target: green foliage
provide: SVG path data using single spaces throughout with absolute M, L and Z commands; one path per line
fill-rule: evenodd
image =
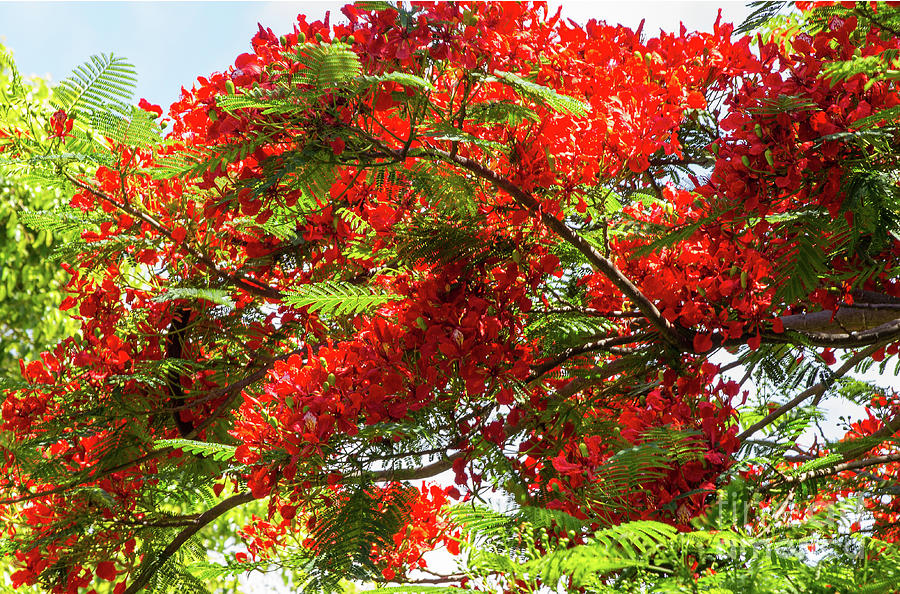
M 54 104 L 67 112 L 82 111 L 98 113 L 118 112 L 130 113 L 129 103 L 133 94 L 136 83 L 136 70 L 125 58 L 101 54 L 79 66 L 54 89 Z
M 294 77 L 294 82 L 305 85 L 309 85 L 314 91 L 322 91 L 329 88 L 338 87 L 344 83 L 359 76 L 361 69 L 359 58 L 347 44 L 336 42 L 329 44 L 305 44 L 298 47 L 296 51 L 297 62 L 304 67 Z
M 301 585 L 301 592 L 339 591 L 341 579 L 367 581 L 378 577 L 380 573 L 371 560 L 372 547 L 390 548 L 393 544 L 393 537 L 402 526 L 409 507 L 412 491 L 401 492 L 396 495 L 390 505 L 385 505 L 380 509 L 377 501 L 369 491 L 366 485 L 359 485 L 338 505 L 322 509 L 309 535 L 319 544 L 305 580 Z
M 65 228 L 34 227 L 34 212 L 46 209 L 57 209 L 66 201 L 67 195 L 51 186 L 26 183 L 22 171 L 0 167 L 0 260 L 3 264 L 0 274 L 0 375 L 19 377 L 18 358 L 31 359 L 74 331 L 75 326 L 58 307 L 64 297 L 62 288 L 68 276 L 50 256 L 54 249 L 70 240 L 81 230 L 74 222 Z M 9 51 L 0 45 L 0 129 L 23 125 L 30 118 L 29 114 L 42 108 L 49 109 L 49 86 L 40 79 L 24 80 L 16 69 Z
M 400 296 L 377 291 L 372 286 L 356 285 L 348 282 L 334 281 L 326 281 L 303 286 L 285 296 L 285 303 L 298 307 L 308 307 L 310 311 L 318 311 L 324 314 L 343 315 L 358 315 L 400 298 Z
M 853 502 L 847 502 L 809 514 L 805 520 L 782 522 L 783 509 L 758 510 L 754 496 L 741 479 L 734 479 L 717 493 L 717 502 L 710 506 L 706 515 L 695 520 L 695 531 L 680 532 L 668 524 L 636 520 L 601 530 L 590 530 L 593 519 L 579 520 L 558 512 L 551 516 L 528 507 L 502 512 L 481 505 L 461 504 L 450 509 L 450 515 L 463 527 L 468 539 L 462 542 L 468 553 L 466 571 L 471 584 L 498 591 L 515 583 L 536 590 L 542 587 L 555 591 L 577 591 L 594 593 L 695 592 L 742 594 L 779 594 L 809 592 L 889 592 L 900 573 L 897 566 L 899 547 L 858 533 L 849 535 L 842 526 L 843 518 L 852 513 Z M 391 591 L 428 591 L 410 586 Z M 815 555 L 808 554 L 808 546 L 817 546 Z
M 435 217 L 415 217 L 403 227 L 396 230 L 398 241 L 397 251 L 404 263 L 413 264 L 418 262 L 437 263 L 461 262 L 468 265 L 478 262 L 483 262 L 493 258 L 506 259 L 518 248 L 524 247 L 514 245 L 509 239 L 495 237 L 485 238 L 479 232 L 479 217 L 457 214 L 457 216 L 443 220 Z
M 131 107 L 128 116 L 109 109 L 92 113 L 91 128 L 101 135 L 109 138 L 117 143 L 128 146 L 146 148 L 158 144 L 162 141 L 159 126 L 156 121 L 156 114 L 136 107 Z
M 539 115 L 528 107 L 510 102 L 498 101 L 486 101 L 486 102 L 471 104 L 467 110 L 467 118 L 480 123 L 497 123 L 514 126 L 527 121 L 535 122 L 540 121 Z
M 753 1 L 748 4 L 753 10 L 741 24 L 735 29 L 735 33 L 741 34 L 749 32 L 763 27 L 784 9 L 790 3 L 786 1 Z
M 173 288 L 168 288 L 165 292 L 154 298 L 154 301 L 161 302 L 180 300 L 201 301 L 205 301 L 230 308 L 234 307 L 234 302 L 230 291 L 219 289 L 178 287 Z
M 520 95 L 545 106 L 554 111 L 579 116 L 583 116 L 590 112 L 590 105 L 578 100 L 560 93 L 550 88 L 533 82 L 509 72 L 498 72 L 494 74 L 497 79 L 510 86 Z
M 183 439 L 165 439 L 154 442 L 157 448 L 172 449 L 179 449 L 197 456 L 203 457 L 207 457 L 215 461 L 224 462 L 232 460 L 235 454 L 236 446 L 209 442 Z

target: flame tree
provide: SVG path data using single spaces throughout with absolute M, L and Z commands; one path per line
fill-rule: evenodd
M 30 123 L 0 121 L 3 168 L 54 183 L 70 196 L 67 208 L 27 215 L 35 230 L 77 225 L 82 233 L 56 255 L 68 276 L 62 308 L 79 323 L 79 332 L 21 367 L 21 379 L 7 381 L 2 408 L 2 516 L 5 549 L 16 563 L 12 584 L 40 584 L 53 592 L 203 591 L 211 578 L 279 567 L 306 591 L 339 591 L 344 579 L 404 584 L 393 591 L 756 591 L 889 591 L 898 580 L 896 475 L 900 403 L 894 393 L 847 377 L 853 368 L 896 358 L 899 338 L 897 135 L 900 14 L 884 3 L 846 3 L 777 14 L 781 3 L 763 3 L 737 35 L 731 25 L 655 37 L 593 19 L 582 27 L 536 3 L 371 3 L 344 7 L 342 23 L 297 21 L 281 38 L 263 26 L 231 68 L 199 79 L 171 108 L 128 103 L 135 72 L 121 57 L 96 56 L 55 89 L 53 108 Z M 835 397 L 868 404 L 868 414 L 841 439 L 805 445 L 797 440 Z M 206 527 L 252 501 L 263 511 L 232 533 L 243 547 L 223 565 L 205 560 Z M 425 553 L 441 546 L 460 558 L 459 571 L 429 565 Z M 487 492 L 509 504 L 501 509 L 480 503 Z M 751 397 L 741 384 L 753 376 L 758 391 Z

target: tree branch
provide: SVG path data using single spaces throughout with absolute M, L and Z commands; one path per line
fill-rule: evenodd
M 429 146 L 419 154 L 432 156 L 461 167 L 509 194 L 519 205 L 532 212 L 539 214 L 542 222 L 564 240 L 580 251 L 596 269 L 602 273 L 627 297 L 631 300 L 652 325 L 658 329 L 665 340 L 682 351 L 693 352 L 692 347 L 686 339 L 679 334 L 675 326 L 663 317 L 656 307 L 616 266 L 613 262 L 602 255 L 588 242 L 576 232 L 554 216 L 544 212 L 539 203 L 531 194 L 521 189 L 511 181 L 480 163 L 472 159 Z M 362 130 L 355 129 L 356 133 L 360 134 L 387 154 L 399 160 L 405 159 L 409 154 L 394 149 Z
M 815 469 L 792 477 L 783 476 L 780 480 L 774 481 L 760 487 L 759 491 L 763 493 L 767 492 L 780 485 L 791 485 L 801 483 L 810 479 L 831 476 L 846 471 L 850 471 L 892 462 L 900 461 L 900 453 L 891 454 L 856 460 L 846 461 L 838 463 L 831 467 Z
M 125 590 L 124 594 L 134 594 L 141 590 L 164 564 L 170 558 L 177 552 L 179 548 L 200 530 L 208 524 L 226 512 L 245 503 L 254 500 L 252 493 L 244 492 L 232 496 L 204 512 L 193 521 L 191 525 L 181 531 L 169 545 L 148 565 L 142 565 L 137 579 Z
M 647 334 L 642 333 L 632 336 L 618 337 L 608 338 L 590 342 L 567 349 L 555 357 L 543 363 L 532 367 L 532 373 L 526 381 L 529 382 L 540 377 L 569 359 L 576 356 L 593 351 L 608 349 L 615 346 L 638 342 L 647 338 Z
M 232 384 L 213 392 L 217 396 L 227 394 L 227 398 L 202 422 L 198 425 L 188 434 L 187 438 L 192 439 L 204 429 L 208 427 L 228 409 L 233 401 L 242 390 L 246 387 L 265 377 L 275 362 L 283 360 L 302 353 L 303 349 L 298 348 L 293 351 L 286 353 L 274 358 L 254 373 Z M 210 399 L 209 395 L 203 399 Z M 190 403 L 193 405 L 197 403 Z
M 289 357 L 293 355 L 303 353 L 301 348 L 274 358 L 252 374 L 240 380 L 221 388 L 217 388 L 201 398 L 181 406 L 160 409 L 166 411 L 178 411 L 221 396 L 226 394 L 230 396 L 201 423 L 183 438 L 188 439 L 193 439 L 204 429 L 210 425 L 226 410 L 236 396 L 246 387 L 263 378 L 275 362 Z M 0 505 L 7 505 L 30 500 L 63 492 L 98 480 L 103 477 L 132 467 L 143 462 L 157 458 L 176 448 L 166 447 L 153 450 L 132 460 L 104 469 L 100 469 L 95 473 L 81 480 L 77 480 L 48 490 L 10 498 L 0 499 Z
M 559 236 L 580 251 L 595 268 L 606 276 L 625 296 L 629 298 L 654 327 L 658 329 L 666 341 L 684 351 L 692 352 L 693 348 L 679 334 L 675 326 L 663 317 L 658 309 L 616 266 L 613 262 L 602 255 L 587 241 L 563 222 L 554 216 L 544 212 L 537 200 L 529 193 L 521 189 L 509 180 L 476 161 L 429 146 L 428 152 L 441 159 L 460 166 L 508 193 L 521 206 L 532 212 L 539 213 L 542 222 Z
M 846 334 L 850 331 L 871 330 L 891 322 L 896 321 L 900 318 L 900 311 L 897 304 L 867 304 L 863 303 L 858 305 L 849 305 L 843 306 L 836 310 L 826 310 L 810 313 L 781 316 L 781 320 L 786 330 L 794 330 L 809 333 L 815 333 L 828 335 L 841 334 Z
M 453 454 L 449 454 L 447 457 L 430 464 L 421 467 L 417 469 L 387 469 L 373 472 L 372 475 L 375 480 L 379 482 L 386 482 L 406 480 L 418 480 L 432 477 L 443 472 L 450 470 L 456 460 L 465 456 L 466 451 L 459 451 Z
M 855 354 L 849 359 L 828 378 L 805 390 L 789 401 L 767 415 L 761 420 L 737 435 L 737 439 L 742 441 L 762 428 L 767 426 L 797 406 L 810 397 L 823 393 L 839 378 L 846 374 L 859 363 L 870 356 L 882 346 L 875 344 Z
M 255 295 L 279 301 L 284 298 L 281 292 L 265 285 L 258 284 L 239 273 L 231 274 L 220 270 L 214 261 L 194 248 L 186 242 L 180 242 L 181 246 L 186 252 L 199 261 L 218 277 Z M 133 207 L 125 202 L 121 202 L 104 192 L 66 172 L 64 176 L 74 185 L 111 204 L 117 208 L 135 217 L 151 226 L 158 233 L 174 243 L 179 244 L 172 236 L 171 232 L 160 222 L 148 214 Z

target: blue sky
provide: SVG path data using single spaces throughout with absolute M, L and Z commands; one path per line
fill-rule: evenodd
M 238 54 L 248 51 L 259 22 L 279 35 L 290 31 L 298 13 L 307 14 L 313 20 L 321 19 L 329 9 L 333 19 L 340 18 L 341 2 L 11 2 L 0 0 L 0 41 L 11 49 L 23 74 L 48 75 L 57 82 L 66 77 L 72 69 L 95 54 L 111 52 L 127 58 L 138 70 L 138 85 L 135 100 L 142 97 L 166 107 L 179 96 L 181 85 L 190 88 L 197 77 L 226 69 Z M 563 13 L 582 23 L 593 17 L 634 27 L 646 16 L 645 32 L 652 34 L 660 29 L 676 30 L 682 19 L 688 28 L 710 30 L 720 6 L 728 19 L 739 23 L 748 12 L 743 3 L 735 2 L 632 2 L 563 2 Z

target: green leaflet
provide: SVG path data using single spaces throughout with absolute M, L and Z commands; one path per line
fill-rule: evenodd
M 241 109 L 263 109 L 263 114 L 278 113 L 284 113 L 303 109 L 299 106 L 289 102 L 272 100 L 264 97 L 257 97 L 245 95 L 233 95 L 217 98 L 216 106 L 228 112 L 232 112 Z
M 397 295 L 379 292 L 368 286 L 358 286 L 348 282 L 334 281 L 327 281 L 304 286 L 287 294 L 285 303 L 298 307 L 308 307 L 310 311 L 318 311 L 325 314 L 344 315 L 356 315 L 369 311 L 383 304 L 402 298 Z
M 176 287 L 167 289 L 166 292 L 154 297 L 153 301 L 158 302 L 164 302 L 184 299 L 194 301 L 203 300 L 231 308 L 235 305 L 230 292 L 222 289 Z
M 405 86 L 414 87 L 427 90 L 431 90 L 433 87 L 432 83 L 419 76 L 402 72 L 395 71 L 376 76 L 366 75 L 358 77 L 361 82 L 368 85 L 374 85 L 381 82 L 393 82 Z
M 133 95 L 136 83 L 136 73 L 134 66 L 121 57 L 117 57 L 112 54 L 99 54 L 79 66 L 71 74 L 54 89 L 54 104 L 67 112 L 79 110 L 97 112 L 118 111 L 124 113 L 130 113 L 128 105 Z
M 748 4 L 753 10 L 741 24 L 733 31 L 738 34 L 746 33 L 760 28 L 781 12 L 790 2 L 782 1 L 755 1 Z
M 467 119 L 482 123 L 497 123 L 515 126 L 526 121 L 539 122 L 541 117 L 533 110 L 528 107 L 505 101 L 487 101 L 487 102 L 471 104 L 467 109 L 466 114 Z
M 900 54 L 900 50 L 892 47 L 877 54 L 869 56 L 855 56 L 849 60 L 830 62 L 823 65 L 823 75 L 829 79 L 832 87 L 858 74 L 865 74 L 869 79 L 890 78 L 896 75 L 896 69 L 900 63 L 897 58 Z
M 237 446 L 184 439 L 164 439 L 153 442 L 157 449 L 169 449 L 167 448 L 179 449 L 192 454 L 203 457 L 211 458 L 216 461 L 223 462 L 233 460 Z
M 783 113 L 788 113 L 796 111 L 812 111 L 818 109 L 817 103 L 806 97 L 786 95 L 782 94 L 775 98 L 763 98 L 759 99 L 759 106 L 748 111 L 759 115 L 774 116 Z
M 307 43 L 298 47 L 296 53 L 297 61 L 306 67 L 293 77 L 293 82 L 312 86 L 316 90 L 321 90 L 331 87 L 338 87 L 348 80 L 358 77 L 361 71 L 361 65 L 358 57 L 349 45 L 342 43 L 321 44 Z
M 301 592 L 311 592 L 336 591 L 341 578 L 369 581 L 380 574 L 370 557 L 373 546 L 391 546 L 394 536 L 408 517 L 412 491 L 400 495 L 382 510 L 377 508 L 377 497 L 369 493 L 365 485 L 360 485 L 353 490 L 345 501 L 336 504 L 323 511 L 315 527 L 311 529 L 311 537 L 317 542 L 328 544 L 317 549 L 314 561 L 309 568 L 308 579 L 301 585 Z
M 91 119 L 91 127 L 97 132 L 117 142 L 128 146 L 145 148 L 160 143 L 162 140 L 159 127 L 155 120 L 155 114 L 133 106 L 128 117 L 116 112 L 107 110 L 93 113 Z
M 53 210 L 28 211 L 20 213 L 18 218 L 25 225 L 37 231 L 44 231 L 53 235 L 68 234 L 74 234 L 84 230 L 98 230 L 98 224 L 102 219 L 93 214 L 88 214 L 76 209 L 66 206 L 62 206 Z
M 587 115 L 590 111 L 590 105 L 556 91 L 548 87 L 532 82 L 513 73 L 498 72 L 494 75 L 500 80 L 512 87 L 518 93 L 523 96 L 545 105 L 554 111 L 570 114 L 579 117 Z

